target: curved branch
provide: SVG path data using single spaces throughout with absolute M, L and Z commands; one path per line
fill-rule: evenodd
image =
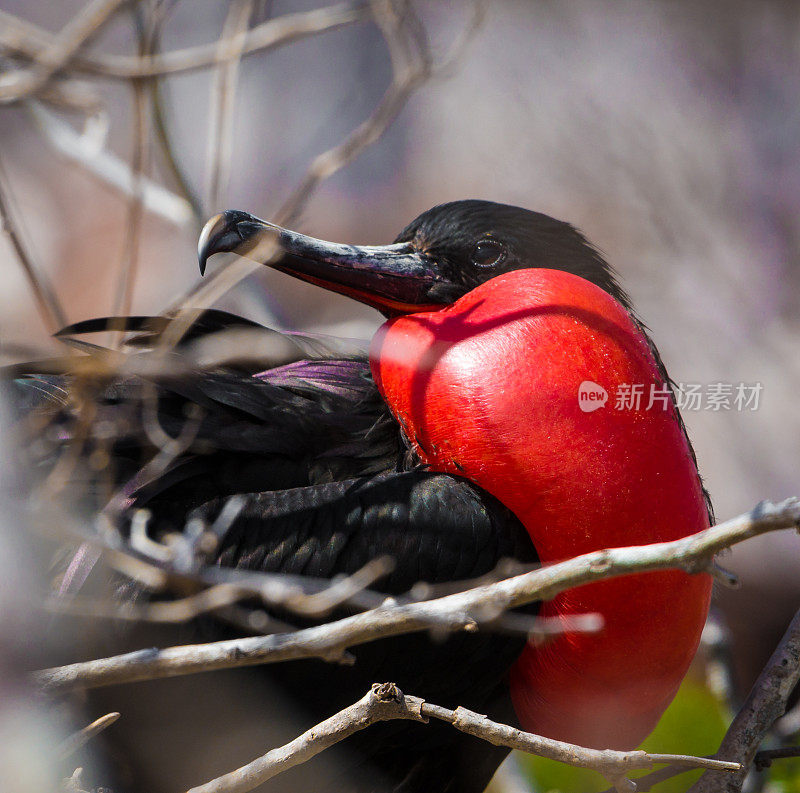
M 72 72 L 124 80 L 161 76 L 207 68 L 217 65 L 226 59 L 237 57 L 237 53 L 221 55 L 217 41 L 164 53 L 141 57 L 104 54 L 96 55 L 77 55 L 71 50 L 72 58 L 62 57 L 51 69 L 50 76 L 68 63 Z M 334 30 L 368 17 L 366 4 L 362 2 L 346 2 L 312 11 L 287 14 L 259 25 L 248 32 L 242 41 L 241 57 L 264 51 L 307 37 Z M 0 46 L 9 53 L 21 55 L 38 63 L 48 49 L 54 45 L 56 38 L 40 28 L 5 12 L 0 12 Z M 30 70 L 12 74 L 6 79 L 2 99 L 12 101 L 27 95 L 38 86 L 31 82 Z
M 591 749 L 535 735 L 489 719 L 485 716 L 460 707 L 453 710 L 428 703 L 418 697 L 406 696 L 393 683 L 375 684 L 365 697 L 309 730 L 288 744 L 272 750 L 243 767 L 192 789 L 189 793 L 245 793 L 286 770 L 304 762 L 329 747 L 377 722 L 398 719 L 427 722 L 432 718 L 447 722 L 460 731 L 499 746 L 504 746 L 571 765 L 596 771 L 612 782 L 619 792 L 627 792 L 635 788 L 627 777 L 629 771 L 650 769 L 655 763 L 688 768 L 707 768 L 729 773 L 740 770 L 739 764 L 713 759 L 683 755 L 649 754 L 643 751 L 628 752 Z
M 367 612 L 292 633 L 261 636 L 196 645 L 144 650 L 118 656 L 43 670 L 34 673 L 38 684 L 47 689 L 89 688 L 236 667 L 315 657 L 337 661 L 341 660 L 347 648 L 385 637 L 424 630 L 434 625 L 450 630 L 477 630 L 479 623 L 493 620 L 504 611 L 538 600 L 550 599 L 566 589 L 626 574 L 677 568 L 693 573 L 705 571 L 710 567 L 715 553 L 749 538 L 771 531 L 797 527 L 800 522 L 800 500 L 793 498 L 777 504 L 762 502 L 753 511 L 693 535 L 671 542 L 599 551 L 497 582 L 432 600 L 402 605 L 387 604 Z
M 52 77 L 68 65 L 77 54 L 79 50 L 91 40 L 121 7 L 127 4 L 131 0 L 93 0 L 80 11 L 58 35 L 49 38 L 47 44 L 37 50 L 33 64 L 29 69 L 6 73 L 0 76 L 0 102 L 13 102 L 37 92 L 45 86 Z M 14 20 L 13 16 L 11 20 L 1 19 L 5 25 Z

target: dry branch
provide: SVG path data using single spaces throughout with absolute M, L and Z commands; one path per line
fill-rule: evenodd
M 46 328 L 52 332 L 66 323 L 65 315 L 54 291 L 42 273 L 38 271 L 22 240 L 20 232 L 12 216 L 7 193 L 7 177 L 0 163 L 0 232 L 7 236 L 27 279 L 42 321 Z
M 427 723 L 430 718 L 447 722 L 458 730 L 498 746 L 504 746 L 578 767 L 596 771 L 611 781 L 619 792 L 629 793 L 633 789 L 627 775 L 631 770 L 650 769 L 655 764 L 665 763 L 686 768 L 707 768 L 728 773 L 739 770 L 739 764 L 712 759 L 684 755 L 650 754 L 640 751 L 627 752 L 591 749 L 547 738 L 490 720 L 485 716 L 460 707 L 453 710 L 429 703 L 417 697 L 404 695 L 393 683 L 374 684 L 372 690 L 359 701 L 312 728 L 282 747 L 274 749 L 243 767 L 193 789 L 188 793 L 245 793 L 286 770 L 308 760 L 325 749 L 378 722 L 395 719 L 403 719 Z
M 219 63 L 218 42 L 211 43 L 146 57 L 109 55 L 105 54 L 75 56 L 70 60 L 64 59 L 52 69 L 51 74 L 68 64 L 72 72 L 119 79 L 131 79 L 161 76 L 211 67 Z M 337 29 L 368 17 L 366 4 L 362 2 L 347 2 L 311 11 L 288 14 L 261 24 L 248 32 L 241 50 L 242 57 L 261 51 L 266 51 L 300 39 Z M 8 53 L 19 55 L 38 63 L 55 44 L 55 37 L 42 29 L 11 14 L 0 12 L 0 47 Z M 29 70 L 4 76 L 0 98 L 5 101 L 15 101 L 28 95 L 38 87 L 31 79 Z
M 778 749 L 766 750 L 759 751 L 755 756 L 753 764 L 757 771 L 762 771 L 770 767 L 773 761 L 784 759 L 791 759 L 800 757 L 800 746 L 792 746 Z
M 54 75 L 67 66 L 81 48 L 87 44 L 102 28 L 120 8 L 127 4 L 131 0 L 91 0 L 64 28 L 60 33 L 50 39 L 48 43 L 37 51 L 33 57 L 34 63 L 29 69 L 0 75 L 0 102 L 12 102 L 33 94 L 43 88 Z M 13 20 L 0 20 L 5 24 L 13 24 Z
M 131 83 L 133 111 L 133 148 L 130 165 L 131 181 L 131 195 L 128 203 L 127 220 L 121 255 L 119 276 L 116 280 L 116 291 L 111 310 L 112 316 L 126 315 L 130 314 L 133 294 L 139 263 L 141 229 L 144 217 L 143 184 L 149 165 L 150 154 L 148 89 L 145 81 L 137 80 Z M 140 32 L 139 43 L 140 53 L 145 57 L 151 50 L 153 41 L 152 30 L 144 30 Z
M 337 621 L 287 634 L 253 637 L 197 645 L 143 650 L 133 653 L 43 670 L 35 673 L 36 681 L 46 689 L 88 688 L 235 667 L 314 657 L 338 661 L 349 647 L 386 637 L 428 629 L 433 624 L 449 630 L 476 630 L 480 622 L 491 622 L 505 611 L 534 601 L 551 599 L 560 592 L 577 586 L 626 574 L 675 568 L 694 573 L 708 570 L 716 552 L 753 537 L 771 531 L 797 527 L 800 522 L 800 500 L 793 498 L 777 504 L 763 502 L 750 512 L 693 535 L 671 542 L 594 552 L 508 579 L 437 599 L 404 605 L 388 605 Z
M 764 668 L 726 734 L 716 755 L 729 757 L 740 763 L 743 770 L 732 776 L 722 779 L 716 774 L 708 772 L 691 788 L 691 793 L 740 793 L 744 779 L 754 760 L 759 746 L 775 722 L 784 714 L 789 697 L 800 679 L 800 610 L 798 610 L 775 651 Z
M 209 105 L 210 109 L 209 131 L 207 143 L 206 166 L 207 185 L 206 196 L 206 207 L 211 213 L 221 208 L 229 182 L 236 99 L 236 85 L 239 74 L 239 66 L 253 9 L 253 0 L 235 0 L 230 5 L 218 46 L 218 65 L 213 74 L 211 94 Z
M 403 719 L 423 722 L 427 720 L 418 711 L 423 701 L 416 698 L 404 697 L 393 684 L 374 685 L 372 690 L 357 702 L 317 725 L 286 745 L 272 750 L 263 756 L 232 772 L 193 789 L 189 793 L 242 793 L 250 790 L 279 774 L 310 759 L 324 750 L 375 723 L 392 719 Z
M 145 208 L 176 225 L 184 226 L 192 221 L 193 211 L 190 203 L 153 180 L 141 175 L 137 180 L 128 165 L 111 152 L 98 146 L 97 141 L 87 133 L 80 134 L 68 123 L 53 113 L 38 100 L 29 100 L 23 104 L 30 113 L 34 123 L 51 146 L 60 154 L 127 198 L 132 198 L 136 181 Z M 56 326 L 62 327 L 67 323 L 63 322 Z

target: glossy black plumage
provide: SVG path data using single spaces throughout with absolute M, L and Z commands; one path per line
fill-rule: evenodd
M 399 428 L 375 389 L 365 357 L 299 361 L 256 373 L 222 368 L 212 372 L 182 371 L 181 376 L 130 377 L 105 383 L 97 400 L 95 420 L 83 454 L 87 458 L 109 441 L 109 429 L 113 427 L 112 477 L 128 494 L 127 509 L 145 507 L 152 512 L 150 532 L 155 537 L 181 528 L 193 516 L 213 521 L 231 494 L 245 494 L 244 507 L 224 537 L 216 554 L 216 564 L 270 572 L 285 572 L 324 578 L 354 572 L 378 556 L 392 556 L 395 568 L 374 587 L 390 595 L 404 595 L 419 581 L 435 584 L 473 579 L 491 573 L 504 558 L 531 565 L 537 558 L 523 527 L 502 504 L 464 479 L 426 471 L 406 445 Z M 353 668 L 313 660 L 244 671 L 245 678 L 263 678 L 292 693 L 296 717 L 304 729 L 356 700 L 375 682 L 392 681 L 410 693 L 449 707 L 463 706 L 513 721 L 504 674 L 523 647 L 524 637 L 487 631 L 432 641 L 428 634 L 392 638 L 356 648 Z M 386 791 L 481 791 L 507 751 L 459 734 L 447 726 L 402 723 L 379 725 L 351 739 L 342 749 L 346 770 L 324 772 L 331 790 Z M 15 404 L 20 415 L 49 412 L 60 446 L 76 431 L 77 414 L 63 400 L 69 377 L 41 372 L 14 380 Z M 158 422 L 164 431 L 176 437 L 188 421 L 188 405 L 201 408 L 191 443 L 167 469 L 153 478 L 136 477 L 141 466 L 156 450 L 145 431 L 143 403 L 155 387 Z M 137 756 L 142 744 L 130 722 L 118 729 L 124 759 L 117 787 L 158 789 L 160 778 L 148 776 L 148 758 Z M 139 348 L 155 341 L 163 323 L 138 317 L 127 324 Z M 202 640 L 236 636 L 235 630 L 205 617 L 196 626 Z M 98 711 L 137 693 L 116 689 L 97 693 Z M 209 332 L 220 332 L 229 320 L 221 311 L 200 319 Z M 192 774 L 191 762 L 173 771 L 185 786 L 203 781 Z M 94 322 L 65 329 L 75 335 L 106 327 Z M 184 351 L 205 334 L 197 329 L 184 340 Z M 276 615 L 296 625 L 310 624 L 288 612 Z M 276 786 L 293 785 L 291 773 Z M 199 640 L 190 634 L 167 641 Z M 220 759 L 219 773 L 229 767 Z M 86 570 L 74 579 L 82 584 Z M 318 775 L 313 787 L 323 789 Z
M 143 505 L 154 513 L 150 528 L 155 535 L 180 529 L 192 514 L 213 518 L 228 495 L 245 494 L 246 506 L 222 540 L 216 563 L 255 569 L 324 576 L 355 571 L 369 559 L 388 552 L 396 561 L 394 572 L 375 586 L 388 594 L 402 594 L 421 579 L 435 584 L 485 575 L 508 556 L 526 564 L 535 561 L 535 551 L 516 518 L 489 495 L 460 478 L 424 471 L 377 391 L 364 356 L 344 356 L 304 337 L 287 336 L 298 352 L 268 366 L 243 350 L 225 365 L 200 367 L 201 346 L 211 334 L 239 330 L 277 341 L 277 334 L 221 312 L 205 312 L 184 337 L 174 372 L 103 382 L 94 427 L 102 427 L 102 437 L 88 437 L 84 456 L 109 445 L 112 484 L 124 488 L 126 510 Z M 263 236 L 284 248 L 284 256 L 264 263 L 369 303 L 389 317 L 428 304 L 443 307 L 494 276 L 523 267 L 558 268 L 593 281 L 630 310 L 630 301 L 600 253 L 571 225 L 534 212 L 484 201 L 463 201 L 434 207 L 407 226 L 393 245 L 378 249 L 328 244 L 288 232 L 237 210 L 224 213 L 209 223 L 200 242 L 201 268 L 216 251 L 237 250 L 248 256 Z M 391 680 L 409 692 L 449 707 L 461 705 L 513 723 L 505 676 L 524 645 L 521 637 L 482 632 L 437 643 L 420 634 L 357 647 L 357 666 L 343 669 L 312 660 L 246 672 L 247 689 L 259 697 L 267 675 L 292 695 L 303 713 L 298 726 L 307 727 L 361 696 L 372 682 Z M 506 752 L 444 726 L 388 723 L 358 734 L 343 750 L 351 756 L 345 773 L 322 772 L 313 783 L 286 781 L 287 789 L 322 789 L 409 793 L 479 793 Z M 50 411 L 61 444 L 78 430 L 77 420 L 64 399 L 65 380 L 33 369 L 17 385 L 22 412 Z M 197 422 L 187 446 L 165 470 L 147 478 L 137 472 L 158 449 L 148 434 L 142 405 L 156 394 L 158 425 L 175 438 L 190 420 Z M 139 317 L 113 324 L 135 332 L 131 345 L 140 350 L 157 341 L 169 319 Z M 133 788 L 155 790 L 164 778 L 142 767 Z M 181 785 L 204 781 L 189 759 L 177 773 Z M 249 759 L 243 739 L 234 745 L 244 756 L 219 760 L 219 773 Z M 102 319 L 65 328 L 66 336 L 103 329 Z M 135 757 L 143 741 L 134 729 L 123 743 L 128 757 Z M 152 684 L 156 700 L 167 695 L 167 686 Z M 229 630 L 204 622 L 210 637 Z M 124 692 L 117 690 L 105 707 L 114 707 Z M 222 734 L 226 730 L 214 709 L 213 722 Z M 667 374 L 651 341 L 651 348 L 665 379 Z M 195 751 L 195 764 L 209 759 Z M 368 285 L 358 291 L 360 273 Z

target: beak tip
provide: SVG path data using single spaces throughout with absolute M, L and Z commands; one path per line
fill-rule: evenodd
M 218 214 L 209 219 L 202 229 L 198 242 L 198 260 L 201 276 L 205 274 L 207 262 L 212 255 L 220 250 L 219 243 L 227 228 L 228 224 L 224 213 Z

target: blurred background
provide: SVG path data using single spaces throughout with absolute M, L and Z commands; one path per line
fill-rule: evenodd
M 616 268 L 677 383 L 762 384 L 758 409 L 688 410 L 684 417 L 720 521 L 760 502 L 799 494 L 800 388 L 800 5 L 794 0 L 719 0 L 624 2 L 620 0 L 496 0 L 486 4 L 484 20 L 458 57 L 415 90 L 381 138 L 312 193 L 292 226 L 324 239 L 358 243 L 388 243 L 415 215 L 436 204 L 465 197 L 519 204 L 574 223 Z M 159 80 L 158 97 L 138 102 L 133 81 L 77 72 L 63 88 L 68 98 L 34 94 L 0 106 L 0 160 L 4 196 L 33 263 L 57 296 L 67 323 L 110 313 L 120 304 L 119 279 L 124 267 L 136 268 L 129 308 L 135 315 L 160 312 L 197 284 L 196 243 L 201 221 L 224 208 L 239 208 L 273 220 L 316 156 L 337 144 L 372 113 L 393 78 L 386 40 L 369 18 L 243 58 L 237 68 L 185 70 Z M 746 543 L 720 561 L 741 577 L 741 589 L 718 591 L 715 604 L 730 628 L 736 687 L 745 694 L 800 601 L 800 538 L 786 531 Z M 373 310 L 262 268 L 222 297 L 216 305 L 280 327 L 309 329 L 367 339 L 382 320 Z M 314 2 L 192 2 L 152 2 L 163 53 L 213 42 L 242 19 L 251 28 L 279 15 L 318 8 Z M 52 344 L 8 236 L 0 238 L 0 353 L 7 362 Z M 432 1 L 417 6 L 435 60 L 450 49 L 470 24 L 470 5 Z M 131 6 L 114 15 L 83 51 L 91 57 L 135 55 L 148 26 Z M 65 30 L 85 4 L 76 0 L 0 0 L 0 10 L 53 35 Z M 0 52 L 14 55 L 15 26 L 0 16 Z M 145 209 L 138 213 L 130 167 L 142 172 Z M 4 80 L 12 79 L 23 61 L 2 60 Z M 220 101 L 221 80 L 236 90 Z

